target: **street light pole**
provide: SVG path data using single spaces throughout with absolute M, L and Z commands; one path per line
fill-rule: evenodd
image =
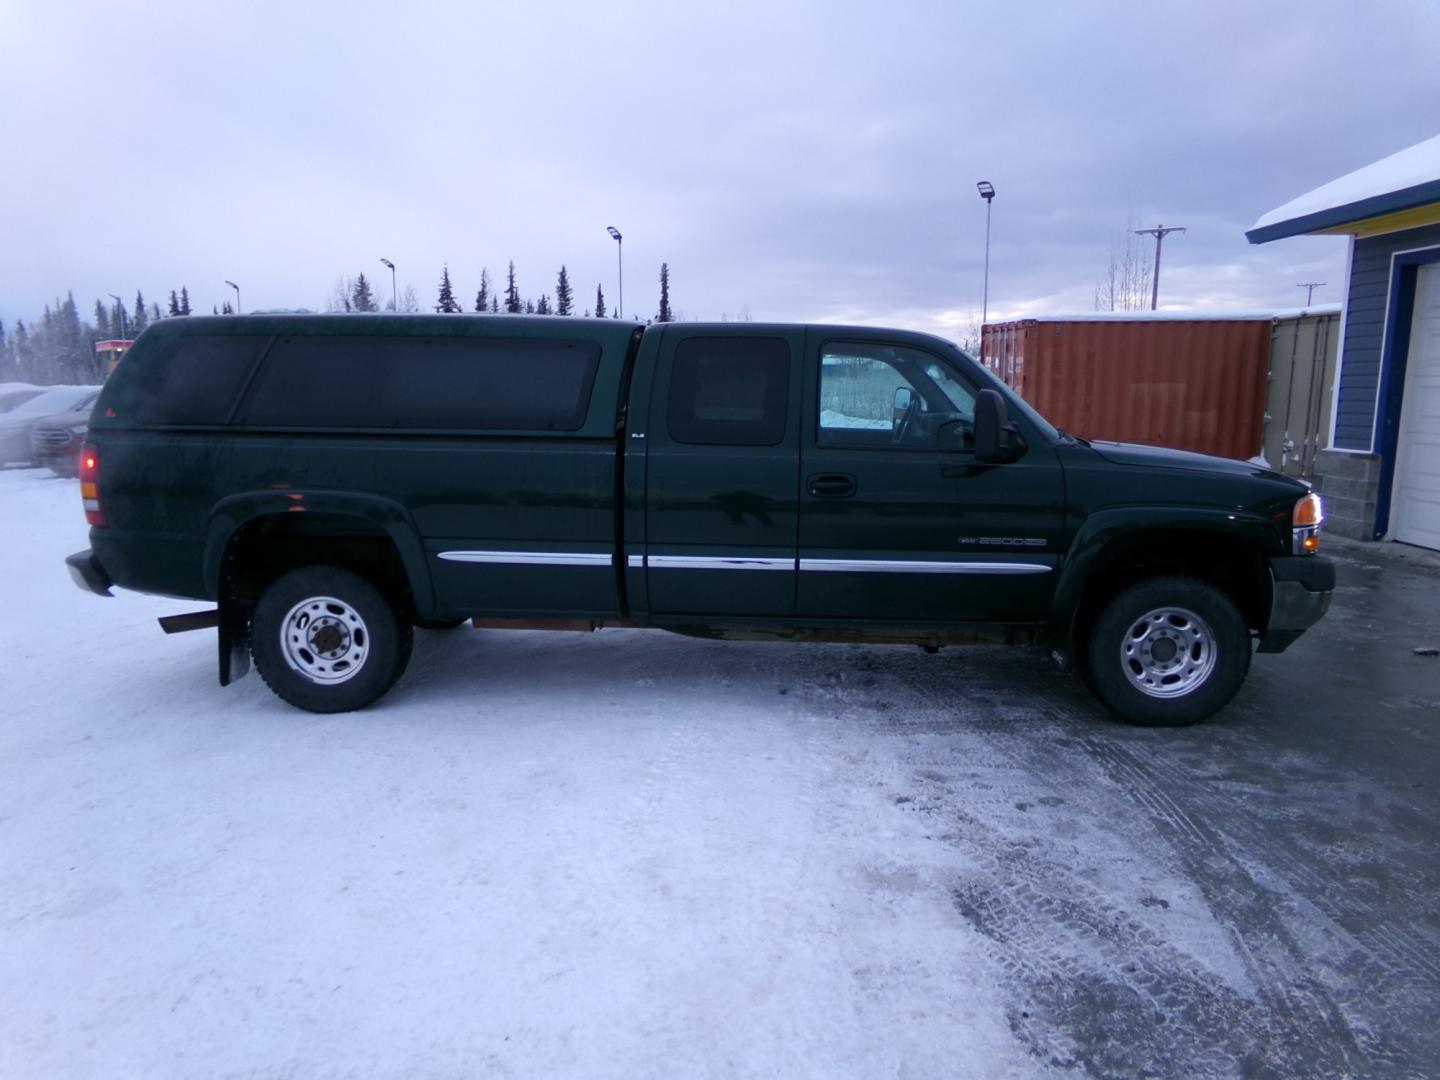
M 125 325 L 125 309 L 124 304 L 120 297 L 114 294 L 106 294 L 115 300 L 120 319 L 120 336 L 121 340 L 126 340 Z
M 623 236 L 614 226 L 607 226 L 607 231 L 617 243 L 617 267 L 619 287 L 618 298 L 618 316 L 623 319 Z
M 240 288 L 236 283 L 227 279 L 225 283 L 236 291 L 237 296 L 236 309 L 237 314 L 242 313 L 241 305 Z
M 1153 229 L 1134 230 L 1136 235 L 1153 235 L 1156 239 L 1156 250 L 1154 266 L 1152 277 L 1152 299 L 1151 310 L 1157 310 L 1158 292 L 1158 284 L 1160 269 L 1162 244 L 1165 236 L 1173 232 L 1187 232 L 1185 227 L 1166 227 L 1160 225 Z
M 995 189 L 991 181 L 977 181 L 977 190 L 986 203 L 987 210 L 984 273 L 982 297 L 982 328 L 986 321 L 988 313 L 988 279 L 990 244 L 991 220 L 991 208 L 993 199 L 995 195 Z
M 396 288 L 395 265 L 391 260 L 381 257 L 380 262 L 391 270 L 392 276 L 392 310 L 398 314 L 398 296 Z

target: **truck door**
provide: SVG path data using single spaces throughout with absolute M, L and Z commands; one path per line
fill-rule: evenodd
M 687 330 L 672 325 L 665 328 L 653 381 L 646 430 L 645 571 L 651 614 L 792 617 L 795 603 L 802 329 L 749 326 Z
M 1034 440 L 1020 460 L 1004 465 L 979 465 L 965 444 L 973 445 L 974 404 L 979 386 L 953 359 L 918 345 L 885 340 L 880 334 L 810 330 L 807 349 L 802 453 L 797 614 L 803 617 L 929 622 L 1007 622 L 1044 620 L 1054 587 L 1063 517 L 1063 473 L 1052 446 Z M 942 427 L 950 449 L 941 450 Z

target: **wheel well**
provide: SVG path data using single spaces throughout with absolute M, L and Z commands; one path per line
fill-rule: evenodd
M 1250 628 L 1264 631 L 1269 620 L 1271 583 L 1264 555 L 1239 539 L 1211 532 L 1172 530 L 1125 535 L 1110 542 L 1097 557 L 1086 582 L 1073 625 L 1079 632 L 1091 625 L 1112 598 L 1125 588 L 1152 577 L 1177 575 L 1200 579 L 1223 591 L 1236 605 Z M 1084 640 L 1083 632 L 1076 635 L 1077 644 Z
M 409 616 L 415 611 L 414 596 L 398 549 L 390 536 L 381 528 L 359 518 L 321 513 L 263 515 L 246 523 L 233 534 L 227 544 L 221 571 L 221 590 L 227 590 L 230 599 L 251 608 L 269 583 L 291 570 L 308 565 L 330 565 L 350 570 L 374 584 L 398 611 Z

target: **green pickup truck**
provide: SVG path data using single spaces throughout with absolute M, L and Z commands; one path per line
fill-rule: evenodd
M 575 629 L 651 627 L 704 637 L 918 644 L 927 649 L 982 640 L 1048 644 L 1057 663 L 1078 668 L 1107 706 L 1132 723 L 1178 726 L 1205 718 L 1231 699 L 1246 675 L 1252 651 L 1281 652 L 1328 609 L 1334 566 L 1318 554 L 1321 502 L 1302 484 L 1251 464 L 1150 447 L 1089 441 L 1057 430 L 955 345 L 929 335 L 878 328 L 740 323 L 639 325 L 615 320 L 510 316 L 256 315 L 163 320 L 145 331 L 114 372 L 94 408 L 80 476 L 92 547 L 66 560 L 79 585 L 106 596 L 112 587 L 215 602 L 215 609 L 160 620 L 168 631 L 217 627 L 222 686 L 255 667 L 283 700 L 316 713 L 358 709 L 380 698 L 405 671 L 416 625 Z

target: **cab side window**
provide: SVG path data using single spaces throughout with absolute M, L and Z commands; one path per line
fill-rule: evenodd
M 783 442 L 787 426 L 791 360 L 789 345 L 781 339 L 744 337 L 740 338 L 690 338 L 680 343 L 675 351 L 670 377 L 667 417 L 669 436 L 675 443 L 700 445 L 774 446 Z
M 965 445 L 973 444 L 975 391 L 935 357 L 913 348 L 871 343 L 827 343 L 821 354 L 817 430 L 819 446 L 934 449 L 941 426 L 960 421 Z

